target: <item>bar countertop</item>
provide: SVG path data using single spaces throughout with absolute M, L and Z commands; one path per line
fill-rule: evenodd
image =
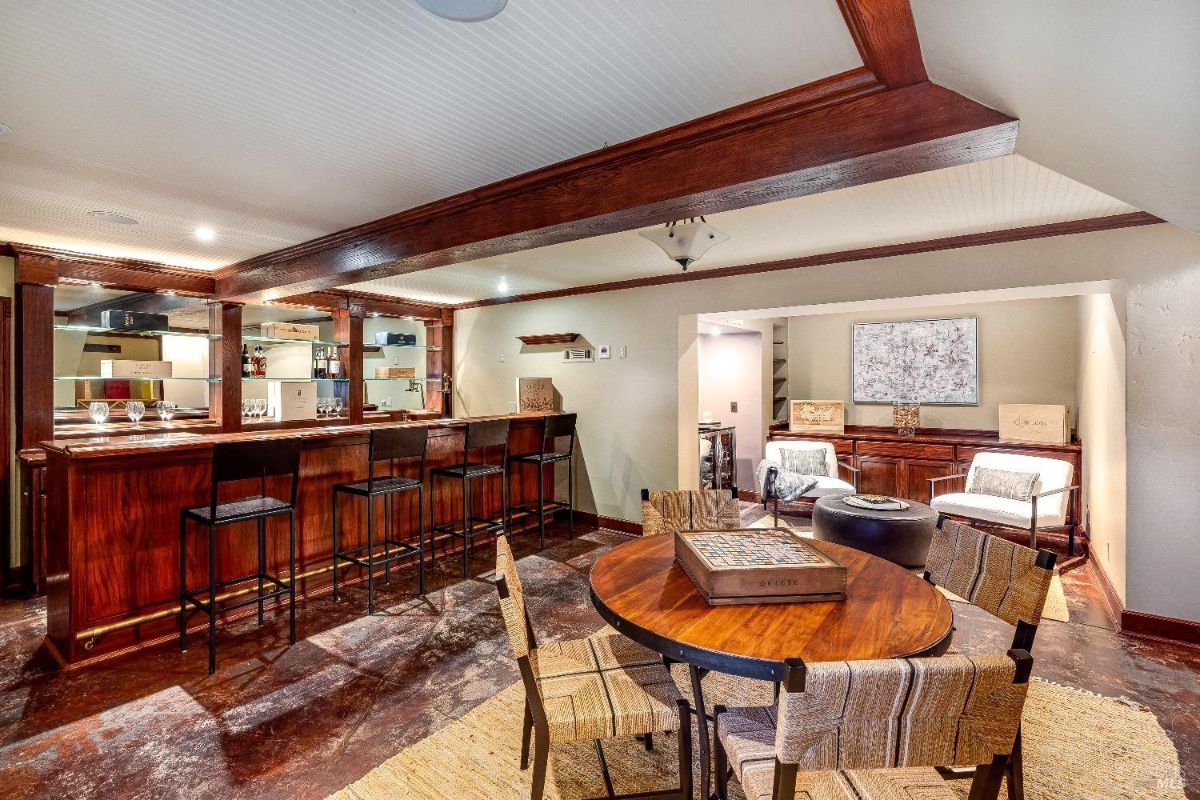
M 384 426 L 427 426 L 440 429 L 459 429 L 469 421 L 504 419 L 536 419 L 545 415 L 539 412 L 520 413 L 466 418 L 445 418 L 396 422 L 365 423 L 360 425 L 333 424 L 325 425 L 318 423 L 310 427 L 260 431 L 246 430 L 234 433 L 200 433 L 193 431 L 160 429 L 148 430 L 145 434 L 60 438 L 40 443 L 40 447 L 50 453 L 61 454 L 71 459 L 99 458 L 124 455 L 136 455 L 150 452 L 179 451 L 209 448 L 218 443 L 226 442 L 297 438 L 315 441 L 345 437 L 368 435 L 372 429 Z

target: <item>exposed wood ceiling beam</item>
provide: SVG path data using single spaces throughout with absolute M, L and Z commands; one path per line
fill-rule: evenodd
M 104 311 L 111 310 L 133 311 L 147 313 L 165 313 L 182 308 L 205 303 L 203 299 L 181 295 L 172 295 L 153 293 L 132 293 L 118 297 L 101 301 L 66 311 L 67 320 L 73 324 L 99 324 Z
M 922 57 L 914 20 L 908 0 L 837 0 L 844 19 L 866 67 L 886 87 L 895 88 L 924 82 L 928 80 Z
M 1165 221 L 1144 211 L 1124 214 L 961 235 L 914 242 L 900 243 L 811 255 L 774 261 L 687 272 L 672 273 L 470 302 L 454 306 L 455 310 L 556 298 L 561 297 L 739 276 L 953 249 L 1130 227 L 1158 224 Z
M 196 296 L 211 296 L 215 289 L 215 279 L 212 273 L 139 260 L 109 257 L 10 242 L 8 246 L 16 256 L 18 267 L 17 282 L 45 283 L 52 285 L 59 280 L 100 283 L 107 287 L 149 292 L 169 291 Z M 22 275 L 23 263 L 28 269 Z

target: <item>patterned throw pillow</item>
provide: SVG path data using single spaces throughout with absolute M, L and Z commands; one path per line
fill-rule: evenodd
M 825 448 L 788 448 L 779 449 L 782 468 L 786 471 L 809 476 L 828 476 Z
M 1035 484 L 1039 481 L 1040 473 L 1034 473 L 977 467 L 967 492 L 1011 499 L 1023 502 L 1030 502 Z

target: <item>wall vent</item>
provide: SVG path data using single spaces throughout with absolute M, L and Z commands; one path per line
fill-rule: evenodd
M 578 362 L 594 362 L 593 352 L 591 348 L 572 348 L 563 350 L 563 362 L 567 363 Z

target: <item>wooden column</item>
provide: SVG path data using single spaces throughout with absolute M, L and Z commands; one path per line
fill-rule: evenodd
M 339 356 L 342 361 L 344 374 L 347 379 L 347 411 L 349 424 L 354 425 L 363 423 L 364 393 L 363 356 L 363 315 L 361 309 L 350 308 L 333 310 L 334 328 L 334 339 L 349 343 L 339 348 Z
M 453 417 L 453 310 L 443 309 L 440 320 L 426 320 L 426 345 L 440 348 L 440 350 L 427 350 L 426 365 L 427 384 L 426 399 L 426 410 L 437 412 L 443 417 Z
M 210 340 L 209 353 L 209 371 L 211 376 L 221 378 L 220 382 L 209 384 L 210 418 L 219 421 L 222 432 L 237 432 L 241 430 L 241 408 L 242 386 L 241 361 L 242 337 L 242 305 L 238 303 L 222 302 L 209 303 L 209 326 L 212 333 L 219 333 L 222 338 Z
M 54 387 L 53 364 L 54 284 L 57 279 L 57 260 L 18 254 L 16 274 L 16 336 L 15 385 L 19 388 L 17 410 L 17 434 L 20 448 L 26 448 L 53 437 Z

